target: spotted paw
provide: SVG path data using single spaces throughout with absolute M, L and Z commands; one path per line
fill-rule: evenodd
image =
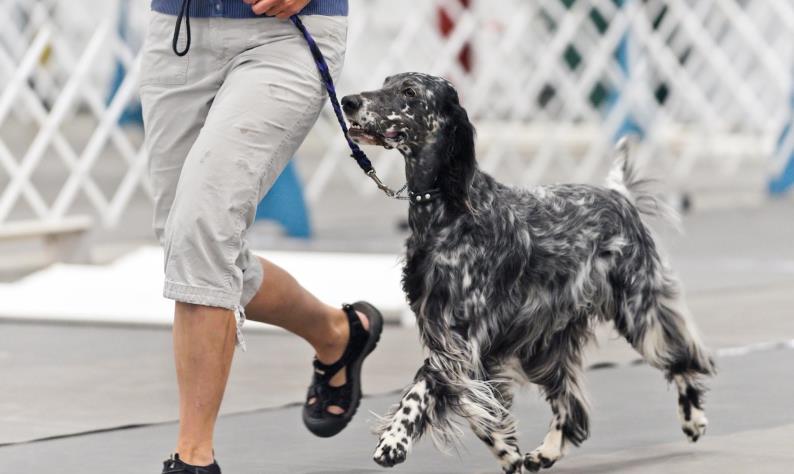
M 523 459 L 520 458 L 510 463 L 502 463 L 502 470 L 503 474 L 523 474 L 524 470 Z
M 696 442 L 699 438 L 705 434 L 708 425 L 708 421 L 703 411 L 693 407 L 690 414 L 689 419 L 682 419 L 682 430 L 691 442 Z
M 531 472 L 538 472 L 541 468 L 545 469 L 553 466 L 558 459 L 552 459 L 545 456 L 541 453 L 540 449 L 539 449 L 525 455 L 524 462 L 524 467 Z
M 372 459 L 378 464 L 384 467 L 391 467 L 405 461 L 409 447 L 409 442 L 407 438 L 403 438 L 399 439 L 386 434 L 379 442 Z

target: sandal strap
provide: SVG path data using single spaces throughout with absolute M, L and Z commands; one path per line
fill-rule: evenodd
M 348 368 L 355 358 L 359 356 L 364 349 L 369 338 L 369 332 L 365 330 L 357 313 L 352 305 L 346 304 L 342 308 L 347 316 L 350 330 L 348 343 L 341 358 L 332 364 L 324 364 L 315 357 L 313 364 L 315 373 L 307 395 L 307 402 L 315 397 L 315 403 L 307 405 L 315 416 L 334 415 L 326 410 L 330 406 L 337 406 L 343 409 L 343 413 L 347 413 L 352 397 L 352 385 L 349 375 L 344 385 L 336 387 L 330 385 L 330 381 L 340 370 Z
M 322 363 L 315 357 L 313 360 L 315 378 L 315 382 L 326 383 L 330 381 L 345 365 L 342 357 L 335 363 L 328 365 Z
M 343 309 L 348 318 L 349 330 L 349 340 L 343 355 L 335 362 L 331 364 L 324 364 L 315 357 L 313 361 L 313 365 L 315 370 L 315 376 L 322 382 L 327 382 L 343 368 L 349 365 L 354 357 L 358 355 L 369 337 L 368 332 L 364 329 L 360 319 L 352 305 L 344 304 Z

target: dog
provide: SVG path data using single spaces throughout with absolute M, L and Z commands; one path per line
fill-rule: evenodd
M 454 419 L 461 416 L 494 454 L 503 472 L 512 474 L 552 467 L 571 445 L 577 446 L 589 436 L 588 405 L 582 378 L 582 354 L 595 323 L 610 321 L 651 366 L 661 369 L 678 390 L 678 413 L 684 434 L 693 442 L 704 434 L 708 423 L 703 409 L 704 377 L 715 373 L 714 361 L 703 344 L 684 302 L 680 284 L 659 252 L 643 216 L 669 216 L 672 212 L 648 190 L 629 159 L 628 145 L 621 145 L 605 186 L 566 184 L 522 189 L 506 186 L 479 170 L 475 158 L 475 132 L 453 86 L 444 79 L 418 73 L 404 73 L 387 78 L 382 89 L 344 97 L 341 104 L 350 125 L 349 136 L 358 143 L 394 148 L 403 155 L 409 195 L 409 228 L 402 285 L 418 324 L 420 337 L 429 354 L 410 385 L 376 430 L 379 437 L 373 460 L 385 468 L 403 462 L 415 442 L 427 431 L 439 445 L 455 442 L 460 432 Z M 515 385 L 524 381 L 539 385 L 554 414 L 548 433 L 538 448 L 522 456 L 516 434 L 516 422 L 510 413 Z

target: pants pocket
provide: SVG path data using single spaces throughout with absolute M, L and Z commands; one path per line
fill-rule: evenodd
M 176 55 L 172 49 L 172 41 L 176 19 L 176 17 L 152 11 L 146 37 L 142 57 L 140 87 L 151 84 L 164 85 L 182 85 L 186 83 L 189 64 L 189 54 L 180 57 Z M 186 33 L 183 25 L 178 45 L 179 49 L 183 49 L 186 41 Z

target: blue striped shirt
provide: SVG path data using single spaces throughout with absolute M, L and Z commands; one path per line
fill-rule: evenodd
M 254 18 L 258 16 L 252 12 L 252 6 L 245 3 L 241 0 L 191 0 L 190 17 Z M 313 0 L 299 13 L 304 15 L 348 16 L 348 0 Z M 152 0 L 151 6 L 152 10 L 166 14 L 177 15 L 181 8 L 182 0 Z

